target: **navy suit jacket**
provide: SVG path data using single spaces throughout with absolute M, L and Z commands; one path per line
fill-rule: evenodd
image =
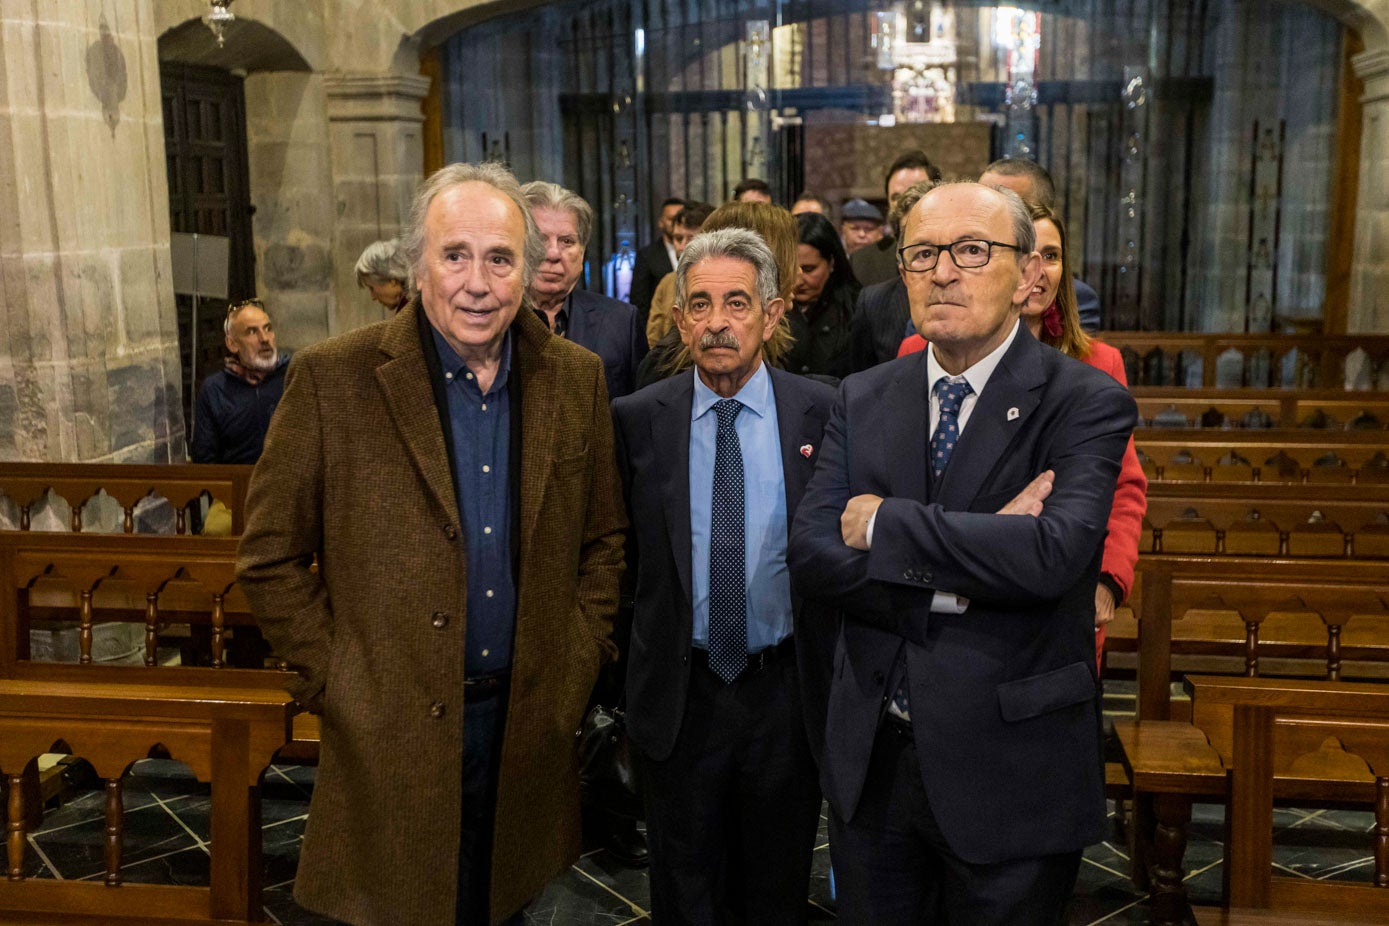
M 905 654 L 913 729 L 928 801 L 951 848 L 968 863 L 989 863 L 1077 850 L 1103 837 L 1105 818 L 1100 692 L 1094 657 L 1093 602 L 1102 546 L 1119 465 L 1137 413 L 1132 397 L 1113 378 L 1039 343 L 1022 327 L 980 396 L 938 486 L 926 465 L 929 438 L 925 351 L 845 379 L 827 427 L 821 459 L 796 518 L 787 553 L 793 581 L 804 596 L 835 605 L 844 615 L 833 664 L 821 784 L 839 814 L 851 819 L 859 802 L 875 737 Z M 869 553 L 843 544 L 839 518 L 849 498 L 866 492 L 882 496 Z M 1045 469 L 1055 470 L 1055 486 L 1039 517 L 994 514 Z M 969 597 L 966 613 L 951 615 L 929 612 L 935 588 Z
M 645 332 L 645 326 L 655 289 L 663 277 L 674 270 L 662 236 L 658 234 L 655 241 L 638 251 L 634 265 L 631 289 L 629 296 L 641 319 L 641 330 Z
M 617 457 L 632 527 L 627 568 L 636 572 L 635 602 L 627 669 L 627 726 L 632 741 L 657 762 L 670 756 L 682 722 L 689 685 L 693 626 L 692 591 L 692 551 L 688 468 L 694 373 L 687 371 L 654 384 L 613 404 Z M 769 367 L 777 411 L 789 528 L 820 452 L 823 431 L 835 393 L 824 384 Z M 798 650 L 803 618 L 800 598 L 792 591 Z M 828 672 L 822 669 L 821 688 L 827 688 Z M 817 719 L 816 734 L 824 728 Z
M 567 338 L 599 355 L 603 361 L 610 400 L 635 391 L 636 371 L 648 348 L 644 330 L 637 327 L 636 309 L 631 305 L 588 290 L 576 289 L 570 293 Z
M 899 277 L 865 287 L 860 291 L 850 324 L 850 366 L 855 373 L 896 358 L 911 317 L 905 282 Z

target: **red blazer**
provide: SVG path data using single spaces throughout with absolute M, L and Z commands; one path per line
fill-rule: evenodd
M 1117 605 L 1127 599 L 1133 583 L 1143 519 L 1146 509 L 1147 480 L 1137 456 L 1134 442 L 1130 436 L 1122 461 L 1108 524 L 1108 532 L 1104 547 L 1101 573 L 1110 576 L 1121 592 Z M 1122 357 L 1117 349 L 1092 339 L 1090 354 L 1081 360 L 1089 365 L 1107 373 L 1122 384 L 1127 385 Z M 923 350 L 928 342 L 919 334 L 914 334 L 903 340 L 898 353 L 899 357 Z M 1096 645 L 1102 644 L 1102 632 Z

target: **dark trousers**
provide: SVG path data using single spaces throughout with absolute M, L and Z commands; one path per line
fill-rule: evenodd
M 465 699 L 464 712 L 462 806 L 456 923 L 460 926 L 486 926 L 489 922 L 489 900 L 492 841 L 495 818 L 496 787 L 507 702 L 506 692 L 471 701 Z M 504 924 L 520 924 L 524 922 L 524 913 L 518 912 Z
M 727 685 L 699 660 L 692 670 L 684 718 L 671 756 L 659 762 L 640 755 L 647 819 L 653 923 L 657 926 L 714 926 L 741 921 L 760 926 L 806 923 L 809 877 L 821 803 L 816 770 L 806 742 L 799 702 L 794 656 L 788 655 Z
M 852 821 L 846 822 L 830 807 L 830 847 L 837 885 L 839 921 L 850 926 L 918 926 L 922 924 L 948 924 L 952 926 L 1055 926 L 1063 921 L 1064 909 L 1073 889 L 1081 858 L 1080 851 L 992 864 L 971 864 L 952 853 L 935 819 L 922 782 L 921 768 L 909 728 L 900 728 L 887 721 L 877 734 L 862 797 Z

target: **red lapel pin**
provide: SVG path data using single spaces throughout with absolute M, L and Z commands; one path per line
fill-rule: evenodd
M 800 447 L 800 452 L 804 458 L 810 458 L 813 452 L 813 446 L 807 443 Z

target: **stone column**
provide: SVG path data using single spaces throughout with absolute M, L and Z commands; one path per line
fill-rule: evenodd
M 371 242 L 396 236 L 406 224 L 411 201 L 422 174 L 421 103 L 429 88 L 428 77 L 384 74 L 348 74 L 325 77 L 336 221 L 332 251 L 336 305 L 329 319 L 329 332 L 337 334 L 386 317 L 386 310 L 371 300 L 367 291 L 358 287 L 353 269 L 362 250 Z
M 1389 333 L 1389 50 L 1373 50 L 1356 56 L 1351 60 L 1357 75 L 1364 83 L 1362 140 L 1355 233 L 1347 327 L 1349 333 Z
M 0 4 L 0 217 L 0 458 L 45 461 L 181 461 L 184 457 L 177 327 L 170 267 L 170 237 L 159 73 L 151 0 L 108 0 L 102 3 Z

